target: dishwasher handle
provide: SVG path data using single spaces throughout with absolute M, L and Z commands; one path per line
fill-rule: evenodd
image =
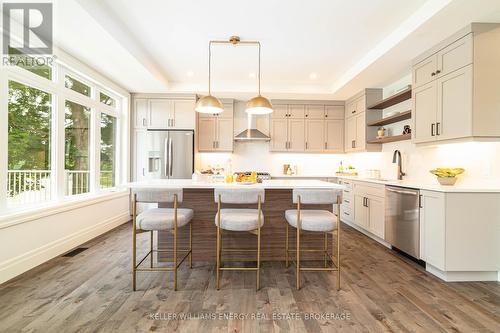
M 410 195 L 415 196 L 419 195 L 419 191 L 417 190 L 409 190 L 401 189 L 397 188 L 389 187 L 386 186 L 386 191 L 393 192 L 393 193 Z

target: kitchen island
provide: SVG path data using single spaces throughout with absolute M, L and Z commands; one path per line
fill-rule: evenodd
M 292 202 L 292 192 L 294 188 L 309 188 L 342 190 L 344 185 L 316 180 L 265 180 L 261 183 L 251 184 L 199 182 L 188 179 L 174 179 L 170 180 L 154 180 L 129 183 L 125 185 L 132 190 L 139 188 L 183 188 L 183 201 L 180 207 L 194 209 L 193 226 L 193 261 L 214 261 L 216 250 L 216 232 L 215 217 L 217 210 L 217 204 L 214 199 L 214 188 L 265 188 L 265 201 L 262 206 L 264 218 L 264 225 L 261 230 L 261 256 L 264 261 L 285 259 L 285 210 L 295 208 Z M 224 248 L 244 247 L 255 248 L 256 240 L 255 236 L 246 232 L 234 232 L 224 231 L 223 238 Z M 305 248 L 310 247 L 322 248 L 323 244 L 323 233 L 304 233 L 308 234 L 301 241 Z M 172 246 L 172 236 L 170 232 L 158 232 L 158 249 L 165 249 Z M 188 241 L 188 235 L 187 230 L 180 229 L 180 243 L 179 248 L 187 247 Z M 249 259 L 250 254 L 225 254 L 225 260 Z M 332 211 L 332 205 L 307 205 L 306 209 L 327 209 Z M 257 208 L 257 205 L 235 205 L 224 204 L 223 208 L 235 207 L 242 208 Z M 157 260 L 162 261 L 166 260 L 166 253 L 161 253 Z M 294 234 L 290 232 L 290 240 L 292 245 L 295 239 Z M 303 256 L 305 260 L 312 257 L 306 251 Z M 169 207 L 164 204 L 160 207 Z M 224 238 L 226 234 L 231 236 Z

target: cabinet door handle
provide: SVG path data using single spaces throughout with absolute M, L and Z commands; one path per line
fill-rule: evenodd
M 213 141 L 212 148 L 215 148 L 215 141 Z
M 307 119 L 308 115 L 308 114 L 306 114 L 305 116 Z
M 422 201 L 422 195 L 419 195 L 419 208 L 423 208 Z
M 368 198 L 365 198 L 366 202 L 366 206 L 368 209 L 369 205 L 369 204 L 368 200 L 369 202 Z
M 435 136 L 435 131 L 434 126 L 435 128 L 435 123 L 432 123 L 431 126 L 431 136 Z
M 436 74 L 436 72 L 432 72 L 431 75 L 431 76 L 435 76 Z
M 324 148 L 326 151 L 327 147 L 327 142 L 325 142 L 324 144 Z
M 308 149 L 308 142 L 305 143 L 305 148 Z
M 348 212 L 344 212 L 344 214 L 349 216 L 350 214 Z
M 352 114 L 356 113 L 356 110 L 354 110 L 351 112 Z
M 440 134 L 439 128 L 440 124 L 439 122 L 437 123 L 436 124 L 436 135 L 439 136 Z
M 145 176 L 145 168 L 142 168 L 142 175 Z
M 438 69 L 435 73 L 436 75 L 442 72 L 439 70 Z
M 146 120 L 144 117 L 142 120 L 143 126 L 146 126 Z
M 328 114 L 325 114 L 325 118 L 328 118 Z

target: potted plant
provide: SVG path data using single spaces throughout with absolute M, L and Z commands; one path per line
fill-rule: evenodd
M 429 171 L 431 172 L 431 173 L 437 176 L 438 182 L 442 185 L 454 185 L 456 182 L 457 178 L 456 176 L 463 173 L 465 170 L 462 168 L 437 168 Z

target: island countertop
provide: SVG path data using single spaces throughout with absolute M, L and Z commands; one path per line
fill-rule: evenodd
M 124 186 L 132 189 L 137 188 L 172 188 L 195 189 L 235 188 L 253 188 L 276 189 L 284 189 L 291 190 L 296 188 L 325 189 L 334 189 L 341 190 L 345 188 L 345 186 L 339 184 L 317 180 L 301 180 L 295 179 L 273 180 L 265 180 L 261 183 L 257 183 L 248 185 L 237 183 L 207 182 L 203 181 L 194 181 L 190 179 L 159 179 L 155 180 L 152 180 L 133 182 L 125 184 Z

